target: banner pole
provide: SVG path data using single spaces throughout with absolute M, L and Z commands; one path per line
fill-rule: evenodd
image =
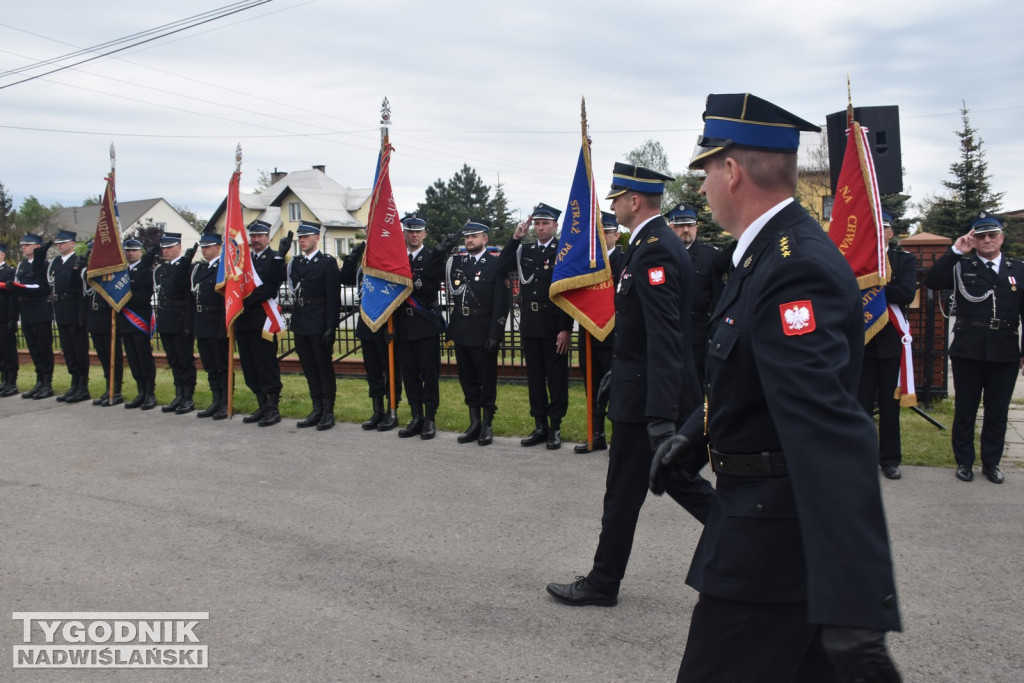
M 111 307 L 111 336 L 109 360 L 108 387 L 108 401 L 110 405 L 113 405 L 115 374 L 115 369 L 116 329 L 116 312 Z
M 393 316 L 388 316 L 386 341 L 388 349 L 389 379 L 389 396 L 392 418 L 397 420 L 396 384 L 395 369 L 394 327 Z
M 594 419 L 593 404 L 595 392 L 594 391 L 594 383 L 592 359 L 592 336 L 589 331 L 585 331 L 585 341 L 586 359 L 585 364 L 588 381 L 586 383 L 587 423 L 587 435 L 588 451 L 593 451 Z
M 233 401 L 234 379 L 234 367 L 233 362 L 235 349 L 234 330 L 234 321 L 228 328 L 228 345 L 227 368 L 227 414 L 230 419 L 233 415 Z

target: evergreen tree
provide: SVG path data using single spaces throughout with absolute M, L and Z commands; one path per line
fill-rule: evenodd
M 439 179 L 426 189 L 424 201 L 417 205 L 416 214 L 426 221 L 428 242 L 435 243 L 443 239 L 447 234 L 460 231 L 469 218 L 483 219 L 493 227 L 488 240 L 490 244 L 502 244 L 509 238 L 510 233 L 507 229 L 511 224 L 506 198 L 500 181 L 492 199 L 490 186 L 485 185 L 474 169 L 465 164 L 447 183 Z
M 965 103 L 961 109 L 962 129 L 955 132 L 960 140 L 960 160 L 950 165 L 951 180 L 944 180 L 943 185 L 948 191 L 947 195 L 927 199 L 924 204 L 924 216 L 921 222 L 921 230 L 955 239 L 966 232 L 971 221 L 981 212 L 998 212 L 1004 193 L 997 193 L 993 191 L 983 148 L 983 141 L 978 135 L 978 131 L 970 125 L 969 112 Z
M 18 231 L 15 224 L 16 214 L 13 209 L 13 200 L 2 183 L 0 183 L 0 241 L 6 248 L 9 257 L 16 257 L 17 253 L 17 245 L 20 239 L 22 233 Z
M 61 206 L 60 204 L 54 204 L 50 206 L 45 206 L 34 196 L 30 196 L 24 199 L 17 212 L 18 227 L 22 235 L 27 232 L 32 232 L 40 235 L 45 239 L 52 238 L 56 233 L 56 228 L 50 225 L 50 220 Z

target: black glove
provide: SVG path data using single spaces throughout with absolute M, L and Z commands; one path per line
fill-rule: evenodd
M 901 677 L 888 653 L 885 643 L 885 632 L 871 629 L 835 626 L 821 626 L 821 640 L 823 648 L 830 659 L 848 683 L 900 683 Z
M 496 355 L 499 348 L 499 344 L 497 340 L 492 338 L 488 338 L 485 343 L 483 348 L 486 354 Z
M 674 471 L 680 469 L 683 463 L 691 457 L 693 450 L 692 442 L 686 437 L 681 434 L 677 434 L 663 441 L 656 451 L 650 468 L 649 486 L 652 493 L 660 496 L 665 492 L 667 481 Z
M 328 354 L 333 356 L 335 340 L 335 329 L 329 329 L 324 332 L 322 341 L 325 350 Z
M 439 243 L 437 248 L 439 252 L 446 253 L 451 252 L 457 245 L 461 237 L 460 232 L 454 232 L 449 234 Z
M 676 431 L 675 425 L 672 421 L 663 419 L 654 419 L 647 423 L 647 432 L 652 453 L 657 451 L 663 442 L 674 436 Z
M 391 344 L 394 340 L 394 334 L 392 333 L 385 332 L 384 336 L 385 342 Z
M 606 406 L 609 400 L 611 384 L 611 371 L 609 371 L 600 379 L 598 386 L 595 399 L 598 406 Z
M 283 258 L 287 256 L 290 251 L 293 241 L 294 235 L 293 231 L 289 231 L 279 242 L 278 255 Z
M 33 259 L 41 259 L 45 260 L 45 257 L 50 248 L 52 247 L 53 243 L 52 241 L 48 241 L 35 248 L 34 252 Z
M 350 253 L 350 256 L 355 259 L 360 259 L 362 254 L 365 250 L 366 246 L 366 242 L 364 241 L 355 246 Z
M 80 266 L 79 269 L 86 269 L 91 255 L 91 249 L 88 249 L 81 257 L 79 261 Z
M 186 250 L 182 256 L 182 260 L 186 263 L 191 263 L 198 249 L 198 242 Z

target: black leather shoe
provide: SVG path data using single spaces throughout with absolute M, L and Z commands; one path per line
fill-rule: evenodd
M 166 413 L 174 413 L 181 404 L 182 402 L 182 395 L 178 393 L 170 403 L 166 405 L 161 407 L 161 412 Z
M 218 421 L 223 420 L 228 418 L 227 406 L 224 404 L 218 404 L 217 410 L 212 416 L 212 420 Z
M 419 437 L 423 440 L 433 439 L 436 434 L 436 427 L 434 419 L 425 418 L 423 424 L 422 430 Z
M 584 606 L 588 605 L 603 606 L 615 606 L 617 602 L 617 596 L 603 592 L 593 587 L 585 577 L 578 576 L 575 582 L 567 584 L 561 584 L 551 583 L 547 585 L 546 589 L 549 594 L 561 603 L 574 606 Z
M 54 396 L 54 392 L 51 385 L 47 384 L 43 384 L 37 393 L 33 396 L 33 400 L 40 400 L 52 397 Z
M 420 417 L 413 417 L 409 424 L 406 427 L 399 430 L 397 435 L 401 438 L 408 438 L 422 433 L 424 424 L 424 418 Z
M 994 467 L 983 467 L 981 471 L 984 476 L 992 483 L 1000 484 L 1004 482 L 1004 476 L 998 467 L 992 466 Z
M 958 465 L 956 471 L 956 478 L 962 481 L 969 482 L 973 481 L 974 476 L 972 468 L 968 466 L 962 465 Z
M 135 409 L 140 407 L 143 403 L 145 399 L 145 395 L 143 393 L 139 393 L 136 398 L 124 404 L 125 409 Z
M 898 466 L 888 465 L 881 468 L 883 476 L 887 478 L 887 479 L 896 480 L 900 479 L 902 476 L 901 472 Z
M 335 426 L 336 420 L 333 411 L 327 412 L 325 412 L 316 426 L 316 430 L 321 431 L 328 430 Z
M 281 422 L 281 416 L 277 408 L 268 408 L 268 409 L 258 423 L 258 427 L 266 427 L 275 425 Z
M 201 418 L 209 418 L 216 414 L 219 409 L 219 406 L 217 402 L 213 402 L 206 408 L 196 413 L 196 417 Z
M 242 418 L 242 423 L 247 424 L 258 423 L 261 421 L 267 410 L 265 406 L 260 406 L 252 413 Z
M 183 415 L 192 412 L 195 408 L 194 402 L 191 398 L 183 397 L 179 405 L 175 408 L 174 413 L 177 415 Z
M 550 429 L 546 441 L 546 448 L 550 450 L 559 449 L 561 446 L 560 429 Z
M 457 437 L 457 442 L 461 444 L 469 443 L 478 439 L 481 429 L 481 423 L 478 421 L 474 422 L 471 422 L 467 430 Z
M 592 451 L 607 450 L 607 441 L 604 433 L 598 433 L 594 435 L 593 440 L 592 448 L 589 447 L 587 443 L 579 444 L 574 447 L 574 452 L 578 454 L 585 454 Z
M 548 438 L 548 434 L 546 429 L 537 428 L 529 435 L 520 441 L 521 446 L 526 447 L 531 447 L 545 442 Z
M 147 393 L 142 404 L 139 409 L 144 411 L 153 409 L 157 407 L 157 402 L 155 398 L 155 395 L 151 393 Z
M 33 399 L 42 387 L 42 382 L 37 382 L 32 388 L 25 392 L 20 395 L 24 399 Z
M 491 424 L 482 424 L 478 435 L 477 442 L 479 446 L 486 446 L 491 444 L 493 440 L 493 432 Z
M 16 384 L 9 383 L 0 388 L 0 397 L 9 397 L 18 394 L 19 390 Z

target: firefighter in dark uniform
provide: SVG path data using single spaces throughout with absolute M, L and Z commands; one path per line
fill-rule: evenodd
M 117 320 L 117 330 L 122 342 L 131 373 L 136 382 L 138 391 L 136 398 L 125 403 L 125 409 L 140 408 L 145 411 L 156 407 L 155 388 L 156 370 L 151 341 L 153 331 L 152 300 L 154 288 L 152 268 L 159 247 L 155 247 L 144 255 L 142 242 L 136 239 L 125 239 L 122 244 L 128 264 L 131 297 L 120 311 Z
M 51 286 L 55 319 L 58 329 L 60 345 L 71 381 L 68 391 L 57 397 L 57 401 L 75 403 L 90 399 L 88 384 L 89 356 L 88 351 L 88 335 L 85 330 L 83 313 L 84 299 L 82 272 L 88 260 L 74 254 L 76 235 L 73 231 L 60 230 L 53 241 L 59 255 L 51 261 L 48 275 Z
M 99 362 L 102 368 L 105 382 L 102 394 L 92 401 L 92 405 L 104 407 L 122 404 L 124 400 L 121 392 L 123 380 L 123 346 L 120 334 L 112 334 L 112 309 L 108 301 L 97 291 L 88 284 L 88 271 L 83 271 L 83 279 L 85 283 L 86 309 L 86 329 L 90 336 Z M 113 394 L 110 393 L 110 367 L 112 339 L 114 348 L 114 373 Z M 91 239 L 87 247 L 91 251 L 93 243 Z
M 19 366 L 16 335 L 18 324 L 18 297 L 12 288 L 15 277 L 15 269 L 6 263 L 7 247 L 0 241 L 0 283 L 5 284 L 0 290 L 0 398 L 13 396 L 19 393 L 17 386 Z
M 900 425 L 900 398 L 896 396 L 904 347 L 903 335 L 898 330 L 890 312 L 890 319 L 864 347 L 864 356 L 857 397 L 867 414 L 873 415 L 876 402 L 878 407 L 879 465 L 883 476 L 889 479 L 900 479 L 902 474 L 899 468 L 902 459 Z M 912 254 L 898 249 L 893 242 L 892 216 L 888 211 L 882 210 L 882 222 L 884 235 L 888 244 L 887 255 L 890 268 L 890 279 L 884 290 L 887 304 L 904 308 L 912 303 L 917 291 L 916 260 Z M 906 344 L 911 341 L 908 334 Z
M 984 212 L 971 224 L 969 232 L 959 238 L 933 266 L 926 277 L 925 284 L 932 289 L 953 290 L 956 320 L 953 340 L 948 350 L 952 365 L 955 398 L 953 427 L 951 437 L 953 453 L 957 464 L 956 477 L 963 481 L 973 481 L 975 420 L 980 403 L 984 396 L 984 411 L 980 443 L 982 475 L 994 483 L 1002 483 L 1005 477 L 998 467 L 1003 454 L 1009 407 L 1017 375 L 1023 365 L 1019 340 L 1020 323 L 1024 312 L 1024 262 L 1002 255 L 1001 248 L 1004 240 L 1002 220 Z
M 436 432 L 435 417 L 439 402 L 440 350 L 440 336 L 445 328 L 439 305 L 439 292 L 447 255 L 458 242 L 459 233 L 452 233 L 433 249 L 423 247 L 423 239 L 426 233 L 426 221 L 414 215 L 410 215 L 401 220 L 412 273 L 413 290 L 409 297 L 395 312 L 396 352 L 412 415 L 410 424 L 398 431 L 398 437 L 407 438 L 418 435 L 424 440 L 434 438 Z
M 340 273 L 337 262 L 333 257 L 318 251 L 320 224 L 302 221 L 296 231 L 301 255 L 292 258 L 288 264 L 288 282 L 293 295 L 293 308 L 290 321 L 295 347 L 309 388 L 312 405 L 312 412 L 296 425 L 300 428 L 316 427 L 319 431 L 329 429 L 335 425 L 334 411 L 337 387 L 333 361 L 333 354 L 340 313 Z
M 393 416 L 390 398 L 390 362 L 388 346 L 388 335 L 386 323 L 375 331 L 371 330 L 361 316 L 357 314 L 355 336 L 361 343 L 369 397 L 373 406 L 373 412 L 370 418 L 361 424 L 363 430 L 389 431 L 398 425 L 397 417 Z M 343 260 L 340 272 L 340 284 L 347 286 L 355 286 L 359 291 L 359 298 L 362 294 L 362 259 L 367 243 L 361 241 Z M 395 374 L 395 389 L 396 403 L 401 399 L 401 369 L 396 359 Z
M 154 269 L 153 277 L 156 296 L 156 328 L 159 333 L 168 364 L 172 372 L 175 396 L 169 404 L 162 407 L 161 411 L 167 413 L 186 414 L 194 410 L 194 393 L 197 375 L 194 352 L 193 317 L 189 310 L 190 298 L 192 261 L 198 248 L 198 243 L 182 253 L 180 233 L 164 232 L 160 244 L 163 262 Z
M 690 349 L 689 328 L 693 281 L 692 264 L 680 240 L 673 233 L 659 211 L 665 182 L 673 178 L 643 167 L 615 163 L 609 200 L 618 223 L 631 231 L 615 295 L 616 331 L 610 381 L 609 412 L 613 425 L 600 534 L 591 572 L 572 583 L 547 585 L 548 593 L 563 604 L 615 606 L 630 555 L 639 514 L 647 495 L 650 466 L 657 445 L 671 437 L 685 416 L 700 405 L 701 393 Z M 703 463 L 698 462 L 674 481 L 669 494 L 699 521 L 705 520 L 715 497 L 710 484 L 696 473 Z
M 886 648 L 884 632 L 901 628 L 877 469 L 875 428 L 855 398 L 865 338 L 861 294 L 849 265 L 823 230 L 795 200 L 799 133 L 820 128 L 750 94 L 708 96 L 704 133 L 690 167 L 707 173 L 701 189 L 718 224 L 739 240 L 732 254 L 733 270 L 712 318 L 707 361 L 707 402 L 688 417 L 678 434 L 658 449 L 651 472 L 651 488 L 657 493 L 678 465 L 710 458 L 717 477 L 716 498 L 694 556 L 686 582 L 698 591 L 678 681 L 900 681 Z
M 705 376 L 705 356 L 708 334 L 708 322 L 722 291 L 723 281 L 715 266 L 719 251 L 714 247 L 696 240 L 698 209 L 692 205 L 680 204 L 665 214 L 670 226 L 683 242 L 691 258 L 694 268 L 694 282 L 693 307 L 691 315 L 691 346 L 700 382 L 703 387 Z
M 234 328 L 240 361 L 246 385 L 257 397 L 258 408 L 255 412 L 243 418 L 242 423 L 256 423 L 263 428 L 280 422 L 279 402 L 282 385 L 278 358 L 276 337 L 265 339 L 263 330 L 268 318 L 262 304 L 276 298 L 286 277 L 286 267 L 285 256 L 291 248 L 292 232 L 282 238 L 277 251 L 269 247 L 271 224 L 257 219 L 248 225 L 252 266 L 261 283 L 243 301 L 243 311 L 235 320 Z
M 490 226 L 480 219 L 469 219 L 462 230 L 467 252 L 451 256 L 446 263 L 446 288 L 453 306 L 449 322 L 448 336 L 454 343 L 460 384 L 469 410 L 470 424 L 466 430 L 456 438 L 459 443 L 477 442 L 481 446 L 489 445 L 493 441 L 492 420 L 496 411 L 497 377 L 497 357 L 504 334 L 511 298 L 506 278 L 499 270 L 497 257 L 488 253 L 486 248 Z
M 197 418 L 227 419 L 227 378 L 228 348 L 224 296 L 216 289 L 220 264 L 222 244 L 222 236 L 212 231 L 202 233 L 198 245 L 203 259 L 193 265 L 190 280 L 190 299 L 189 312 L 197 348 L 212 396 L 210 405 L 196 413 Z
M 579 454 L 608 449 L 604 426 L 608 403 L 608 395 L 597 390 L 597 386 L 611 369 L 615 333 L 614 328 L 609 336 L 599 342 L 595 337 L 591 338 L 592 356 L 592 376 L 595 383 L 595 388 L 592 393 L 593 397 L 593 418 L 594 432 L 591 444 L 587 443 L 577 444 L 574 448 L 574 452 Z M 613 213 L 601 211 L 601 216 L 603 232 L 609 265 L 612 272 L 613 282 L 617 285 L 625 254 L 616 246 L 620 235 L 619 225 Z M 591 381 L 586 372 L 586 353 L 585 330 L 581 330 L 578 339 L 578 348 L 580 367 L 585 383 Z
M 499 270 L 503 273 L 519 273 L 520 332 L 527 373 L 530 412 L 535 421 L 535 430 L 520 442 L 527 447 L 546 442 L 546 447 L 553 450 L 561 447 L 560 426 L 568 408 L 568 354 L 573 324 L 572 317 L 553 304 L 549 294 L 554 263 L 558 254 L 558 221 L 561 211 L 542 203 L 537 205 L 529 218 L 521 223 L 499 257 Z M 535 242 L 525 245 L 521 243 L 532 223 L 536 238 Z
M 20 243 L 24 260 L 18 264 L 15 281 L 27 287 L 18 290 L 22 332 L 36 371 L 36 384 L 21 396 L 26 399 L 45 399 L 53 396 L 52 379 L 54 362 L 52 333 L 53 309 L 50 299 L 50 287 L 47 275 L 49 264 L 45 258 L 51 242 L 43 244 L 41 236 L 26 232 Z

